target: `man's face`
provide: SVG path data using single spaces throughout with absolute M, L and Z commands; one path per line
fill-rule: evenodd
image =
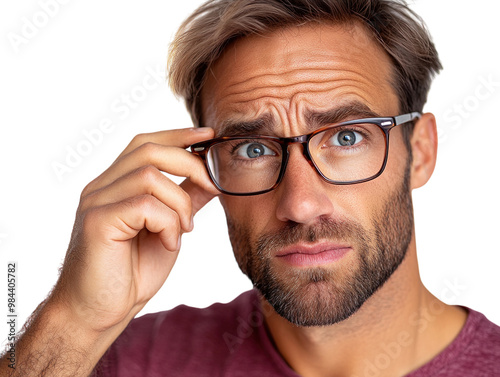
M 290 156 L 285 176 L 277 189 L 266 194 L 250 197 L 221 196 L 221 201 L 226 213 L 230 238 L 239 265 L 278 313 L 291 322 L 301 326 L 329 325 L 344 320 L 356 311 L 391 275 L 404 258 L 413 236 L 413 219 L 409 183 L 409 155 L 403 143 L 400 126 L 391 131 L 391 141 L 388 164 L 381 177 L 359 185 L 337 186 L 325 182 L 303 156 L 302 145 L 294 144 L 289 149 Z M 262 37 L 246 37 L 229 46 L 210 72 L 202 94 L 203 124 L 215 128 L 217 136 L 241 134 L 245 131 L 230 125 L 244 122 L 254 126 L 250 133 L 287 137 L 305 134 L 332 122 L 331 116 L 319 117 L 312 125 L 310 113 L 330 114 L 337 109 L 342 116 L 338 121 L 362 118 L 375 114 L 382 116 L 398 116 L 399 103 L 391 84 L 391 62 L 384 52 L 360 25 L 340 26 L 316 25 L 283 29 Z M 324 124 L 318 124 L 317 120 L 324 119 Z

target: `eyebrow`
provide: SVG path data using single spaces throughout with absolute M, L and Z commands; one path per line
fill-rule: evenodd
M 270 114 L 265 114 L 260 117 L 254 120 L 246 121 L 237 121 L 227 120 L 223 122 L 220 129 L 217 133 L 216 137 L 227 136 L 245 136 L 263 134 L 267 133 L 272 134 L 272 130 L 275 128 L 275 122 L 273 118 Z
M 353 101 L 334 108 L 323 111 L 307 111 L 305 115 L 306 125 L 307 129 L 311 132 L 321 127 L 331 124 L 339 123 L 343 121 L 366 118 L 375 118 L 381 116 L 365 104 L 359 101 Z M 224 136 L 233 136 L 268 135 L 272 135 L 276 133 L 276 122 L 271 114 L 267 113 L 256 119 L 248 121 L 237 121 L 227 120 L 223 122 L 220 129 L 217 133 L 217 137 Z
M 353 101 L 341 106 L 324 111 L 308 111 L 305 116 L 307 127 L 312 131 L 318 128 L 331 124 L 339 123 L 344 121 L 351 120 L 369 118 L 376 118 L 381 116 L 381 115 L 372 110 L 369 106 L 359 101 Z

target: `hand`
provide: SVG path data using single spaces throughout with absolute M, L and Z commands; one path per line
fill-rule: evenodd
M 137 136 L 110 167 L 83 190 L 68 251 L 60 278 L 49 301 L 63 307 L 78 323 L 100 333 L 117 325 L 123 329 L 159 289 L 168 277 L 177 257 L 182 233 L 191 231 L 193 215 L 219 193 L 210 180 L 201 160 L 184 149 L 188 146 L 213 137 L 213 130 L 208 128 L 165 131 Z M 188 177 L 179 186 L 163 175 L 162 171 L 173 175 Z

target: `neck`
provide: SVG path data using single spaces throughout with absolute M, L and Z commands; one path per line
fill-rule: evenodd
M 448 345 L 456 336 L 466 321 L 466 313 L 461 309 L 446 305 L 433 296 L 424 286 L 419 275 L 414 242 L 410 247 L 404 261 L 385 284 L 351 317 L 335 325 L 322 327 L 297 327 L 280 316 L 263 300 L 267 313 L 266 324 L 278 350 L 289 365 L 303 377 L 386 375 L 404 375 L 428 362 Z

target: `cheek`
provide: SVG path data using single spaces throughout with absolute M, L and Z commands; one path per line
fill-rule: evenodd
M 370 216 L 372 220 L 378 219 L 383 222 L 385 221 L 383 211 L 392 209 L 385 207 L 387 203 L 391 201 L 396 194 L 395 189 L 400 188 L 405 181 L 405 176 L 407 173 L 409 155 L 400 135 L 391 135 L 391 141 L 388 159 L 386 167 L 381 176 L 372 181 L 367 183 L 367 189 L 360 193 L 359 198 L 363 197 L 367 207 L 370 211 Z
M 331 197 L 337 212 L 336 214 L 340 217 L 358 224 L 367 231 L 371 231 L 373 227 L 373 220 L 375 215 L 380 211 L 381 203 L 386 199 L 385 196 L 387 193 L 387 185 L 382 184 L 376 180 L 356 185 L 346 186 L 342 186 L 338 189 L 335 189 L 335 193 Z
M 275 206 L 272 201 L 270 193 L 256 196 L 241 197 L 226 195 L 221 195 L 219 198 L 225 212 L 227 219 L 241 228 L 253 239 L 264 232 L 274 220 Z
M 371 181 L 355 185 L 345 186 L 332 186 L 330 198 L 336 211 L 331 215 L 334 217 L 344 218 L 357 223 L 368 231 L 374 231 L 374 223 L 378 220 L 384 221 L 384 213 L 386 210 L 386 204 L 394 194 L 395 188 L 399 187 L 404 181 L 408 155 L 405 147 L 402 144 L 401 147 L 393 147 L 385 169 L 381 176 Z
M 393 187 L 398 187 L 405 177 L 409 158 L 410 156 L 403 140 L 403 136 L 401 132 L 401 127 L 391 130 L 388 160 L 385 171 L 380 178 L 384 178 L 384 181 L 389 183 Z

